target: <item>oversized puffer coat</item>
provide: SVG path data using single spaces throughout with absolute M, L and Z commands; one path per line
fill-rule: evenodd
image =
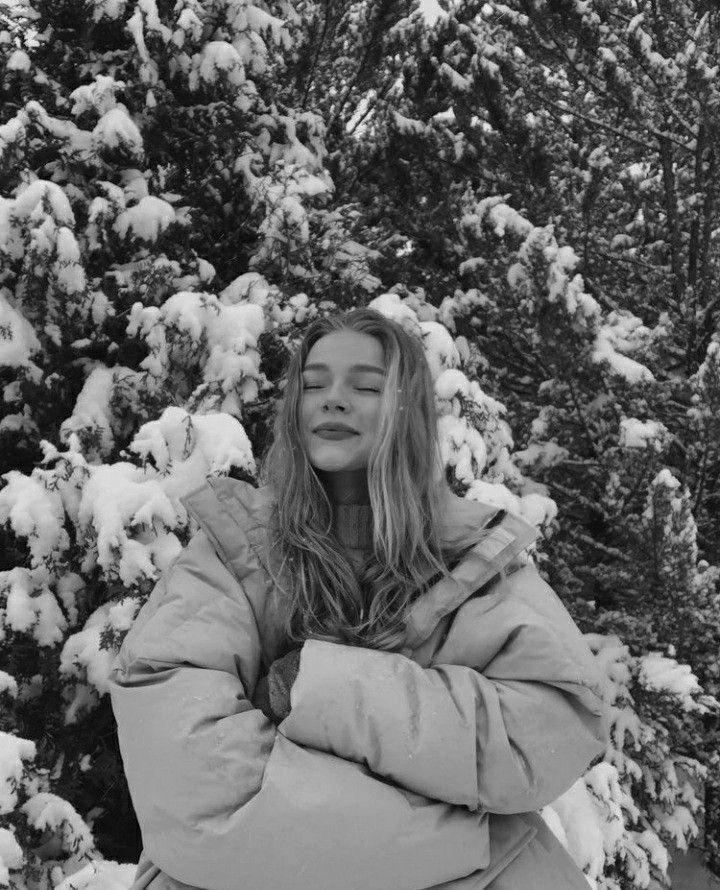
M 529 525 L 494 508 L 447 492 L 441 534 L 446 546 L 474 529 L 478 540 L 452 570 L 452 579 L 434 582 L 408 609 L 406 649 L 392 653 L 310 639 L 304 643 L 289 716 L 276 727 L 252 701 L 257 684 L 277 655 L 280 642 L 279 593 L 267 569 L 272 556 L 265 536 L 270 504 L 269 489 L 226 478 L 214 478 L 180 500 L 201 527 L 161 577 L 125 639 L 112 671 L 110 688 L 124 766 L 144 845 L 134 889 L 177 890 L 188 885 L 213 890 L 540 890 L 588 890 L 584 876 L 535 812 L 564 792 L 605 749 L 600 678 L 588 646 L 558 598 L 523 554 L 536 535 Z

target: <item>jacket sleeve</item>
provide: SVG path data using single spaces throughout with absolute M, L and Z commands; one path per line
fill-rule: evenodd
M 600 679 L 591 651 L 559 599 L 530 564 L 510 575 L 490 593 L 467 601 L 457 612 L 446 639 L 427 669 L 404 655 L 314 640 L 304 643 L 298 675 L 291 691 L 291 713 L 278 727 L 289 739 L 369 765 L 370 769 L 420 794 L 469 808 L 504 814 L 526 812 L 543 807 L 569 788 L 606 746 Z
M 125 639 L 110 675 L 110 690 L 127 781 L 143 837 L 145 855 L 172 878 L 208 890 L 292 890 L 306 886 L 318 890 L 379 890 L 413 888 L 444 882 L 486 867 L 489 860 L 488 817 L 425 798 L 371 774 L 367 767 L 326 752 L 307 749 L 283 736 L 250 699 L 260 670 L 260 639 L 251 601 L 235 575 L 221 562 L 207 536 L 200 530 L 160 579 Z

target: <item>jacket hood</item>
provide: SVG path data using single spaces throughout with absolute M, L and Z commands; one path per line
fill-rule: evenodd
M 450 489 L 445 489 L 441 507 L 440 536 L 442 545 L 447 548 L 461 541 L 467 542 L 466 552 L 447 578 L 437 575 L 441 579 L 432 585 L 411 604 L 407 617 L 407 646 L 416 647 L 429 638 L 440 620 L 453 611 L 499 573 L 508 568 L 537 537 L 536 529 L 518 517 L 489 504 L 456 496 Z M 212 541 L 220 557 L 241 581 L 255 566 L 248 565 L 248 544 L 257 563 L 270 574 L 271 555 L 265 535 L 272 507 L 272 492 L 269 486 L 255 487 L 247 482 L 226 477 L 208 477 L 202 485 L 180 498 L 182 504 Z

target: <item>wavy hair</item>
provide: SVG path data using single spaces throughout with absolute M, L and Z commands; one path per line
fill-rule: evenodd
M 288 641 L 299 644 L 310 637 L 395 652 L 404 645 L 406 609 L 438 575 L 449 576 L 448 561 L 477 540 L 477 534 L 445 551 L 441 545 L 439 524 L 443 490 L 448 488 L 440 457 L 433 381 L 421 340 L 398 323 L 367 307 L 319 318 L 309 325 L 286 369 L 284 390 L 274 416 L 272 442 L 261 461 L 258 480 L 273 491 L 269 528 L 271 557 L 281 562 L 280 573 L 287 566 L 284 583 L 272 574 L 283 595 L 283 628 Z M 303 368 L 313 343 L 329 333 L 347 330 L 372 335 L 382 344 L 386 376 L 381 402 L 379 433 L 368 460 L 368 487 L 373 517 L 373 552 L 357 574 L 332 530 L 332 503 L 306 452 L 299 427 Z

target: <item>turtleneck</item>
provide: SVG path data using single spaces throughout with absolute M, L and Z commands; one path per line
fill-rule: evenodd
M 373 520 L 372 505 L 358 504 L 333 504 L 333 529 L 340 543 L 345 547 L 360 550 L 372 550 Z
M 330 499 L 333 504 L 370 504 L 370 500 L 366 468 L 335 471 L 318 470 L 317 474 Z
M 366 469 L 350 471 L 322 471 L 318 473 L 332 503 L 333 515 L 333 532 L 351 560 L 356 567 L 361 565 L 372 552 L 373 518 L 372 508 L 369 501 Z

